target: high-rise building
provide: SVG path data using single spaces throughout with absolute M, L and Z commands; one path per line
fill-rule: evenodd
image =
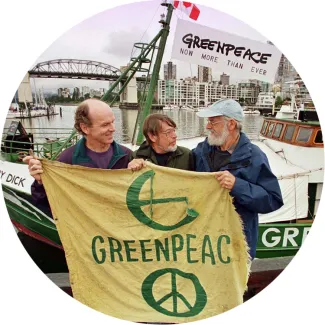
M 70 96 L 70 89 L 68 88 L 64 88 L 62 92 L 62 96 L 65 98 L 71 97 Z
M 276 76 L 276 82 L 280 84 L 281 88 L 281 93 L 283 98 L 290 98 L 294 87 L 292 83 L 296 80 L 301 80 L 301 79 L 298 73 L 294 67 L 291 63 L 286 57 L 286 56 L 282 54 Z M 301 81 L 299 83 L 299 93 L 296 98 L 306 101 L 310 100 L 310 95 L 304 83 Z
M 212 82 L 212 69 L 208 67 L 200 66 L 199 64 L 198 69 L 198 81 L 201 82 Z
M 61 97 L 68 98 L 70 96 L 70 92 L 69 88 L 58 88 L 58 96 Z
M 288 59 L 286 58 L 284 54 L 282 54 L 280 60 L 278 68 L 276 77 L 276 81 L 280 82 L 285 78 L 295 78 L 297 75 L 297 73 L 295 69 Z
M 176 65 L 170 61 L 165 64 L 164 67 L 164 80 L 176 80 Z
M 77 87 L 76 86 L 73 90 L 72 94 L 73 94 L 74 99 L 79 99 L 80 97 L 80 89 Z
M 224 73 L 221 75 L 220 76 L 220 81 L 221 85 L 229 85 L 229 82 L 230 76 Z
M 89 94 L 90 92 L 90 88 L 86 86 L 83 86 L 82 89 L 82 96 L 85 96 L 85 94 Z

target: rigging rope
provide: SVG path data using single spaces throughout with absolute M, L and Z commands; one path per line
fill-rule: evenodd
M 321 167 L 321 168 L 314 169 L 308 170 L 304 172 L 297 173 L 284 176 L 278 176 L 277 179 L 280 180 L 285 179 L 296 178 L 300 176 L 306 176 L 311 173 L 314 172 L 323 170 L 324 168 Z

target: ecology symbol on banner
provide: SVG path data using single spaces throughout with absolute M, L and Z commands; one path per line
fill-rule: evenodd
M 199 314 L 204 308 L 207 302 L 207 295 L 204 289 L 195 275 L 191 273 L 186 273 L 174 268 L 168 268 L 164 269 L 158 270 L 149 275 L 144 281 L 142 285 L 142 296 L 149 305 L 157 311 L 168 316 L 181 317 L 191 317 Z M 188 279 L 193 282 L 195 293 L 195 302 L 192 307 L 187 298 L 177 290 L 177 277 Z M 166 274 L 170 274 L 171 278 L 171 291 L 158 300 L 154 299 L 157 293 L 154 294 L 154 284 L 159 278 Z M 171 299 L 171 311 L 161 306 L 162 304 Z M 186 311 L 179 311 L 185 307 Z
M 153 196 L 152 184 L 154 175 L 155 174 L 153 170 L 151 170 L 144 173 L 137 178 L 136 178 L 127 191 L 126 202 L 128 208 L 133 215 L 135 217 L 142 223 L 154 229 L 158 230 L 167 231 L 176 229 L 195 220 L 199 213 L 193 209 L 187 208 L 186 215 L 182 220 L 177 223 L 173 225 L 163 225 L 152 220 L 151 216 L 147 216 L 142 210 L 142 207 L 155 204 L 160 204 L 172 202 L 185 202 L 188 206 L 188 201 L 187 197 L 177 197 L 169 198 L 153 199 L 153 197 L 147 200 L 140 200 L 140 192 L 146 181 L 150 179 L 151 183 L 151 196 Z
M 207 295 L 198 278 L 193 273 L 187 273 L 175 268 L 168 268 L 157 270 L 148 275 L 142 284 L 142 296 L 148 305 L 157 311 L 168 316 L 181 317 L 190 317 L 199 314 L 204 308 L 207 302 Z M 127 192 L 126 203 L 129 210 L 136 219 L 148 227 L 158 230 L 167 231 L 176 229 L 195 220 L 199 216 L 198 212 L 188 207 L 188 201 L 187 197 L 178 197 L 153 199 L 153 179 L 155 172 L 151 170 L 142 174 L 133 181 Z M 185 217 L 174 225 L 164 225 L 157 222 L 152 219 L 152 209 L 150 211 L 149 217 L 142 211 L 142 207 L 150 205 L 150 209 L 153 204 L 167 204 L 170 202 L 185 202 L 187 206 Z M 158 300 L 154 299 L 157 295 L 154 284 L 158 281 L 159 283 L 159 278 L 169 273 L 171 277 L 170 292 Z M 195 303 L 192 305 L 184 295 L 177 290 L 177 279 L 180 278 L 191 281 L 193 285 L 193 292 L 191 295 L 191 301 L 195 295 Z M 144 184 L 150 179 L 150 199 L 144 200 L 140 200 L 140 194 Z M 166 302 L 171 307 L 170 310 L 161 306 Z

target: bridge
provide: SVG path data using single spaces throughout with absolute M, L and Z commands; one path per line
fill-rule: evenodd
M 29 76 L 35 78 L 57 78 L 80 79 L 96 80 L 111 81 L 115 81 L 121 74 L 121 70 L 113 66 L 101 62 L 88 60 L 66 59 L 57 59 L 39 63 L 35 65 L 32 69 L 28 71 Z M 144 81 L 147 79 L 144 77 L 136 77 L 136 81 Z

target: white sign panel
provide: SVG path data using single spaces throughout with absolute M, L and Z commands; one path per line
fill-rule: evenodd
M 33 176 L 30 176 L 27 164 L 18 164 L 0 160 L 0 171 L 1 183 L 9 187 L 31 195 L 31 186 L 34 180 Z
M 281 53 L 275 46 L 241 37 L 194 23 L 179 19 L 177 25 L 172 52 L 172 58 L 211 68 L 228 74 L 236 78 L 249 79 L 258 79 L 265 82 L 274 83 L 275 75 L 280 61 Z

